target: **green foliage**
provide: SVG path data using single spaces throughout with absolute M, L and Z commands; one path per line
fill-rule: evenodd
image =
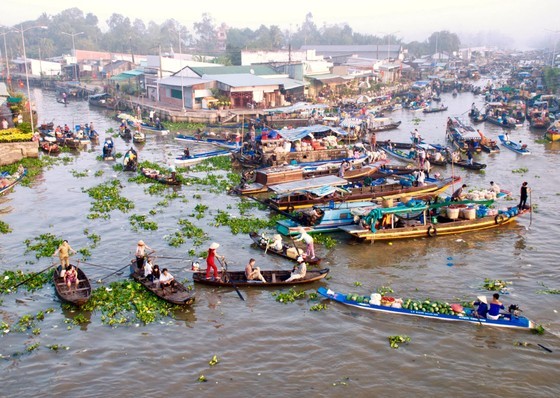
M 485 278 L 483 286 L 484 289 L 491 291 L 500 291 L 502 292 L 507 290 L 507 286 L 511 284 L 511 282 L 507 282 L 502 280 L 492 280 L 488 278 Z
M 44 284 L 51 281 L 54 270 L 50 270 L 47 272 L 42 273 L 31 278 L 35 273 L 36 272 L 25 273 L 20 270 L 5 270 L 0 276 L 0 293 L 10 293 L 15 290 L 15 286 L 27 279 L 32 278 L 27 282 L 19 287 L 17 289 L 24 287 L 29 291 L 35 291 L 43 287 Z
M 216 228 L 223 225 L 229 226 L 232 233 L 235 234 L 242 233 L 247 234 L 253 231 L 269 228 L 273 228 L 275 226 L 277 218 L 273 217 L 269 220 L 256 217 L 235 217 L 224 211 L 218 209 L 218 213 L 214 219 Z
M 156 222 L 154 221 L 150 221 L 146 220 L 147 216 L 145 215 L 139 215 L 135 214 L 128 217 L 133 230 L 137 232 L 138 232 L 139 228 L 143 229 L 144 230 L 157 230 L 158 226 Z
M 123 281 L 113 282 L 107 287 L 100 287 L 94 290 L 90 299 L 82 308 L 86 311 L 101 311 L 102 314 L 101 319 L 103 323 L 111 326 L 124 325 L 130 325 L 140 322 L 144 324 L 152 323 L 165 317 L 173 316 L 172 311 L 179 307 L 168 303 L 160 299 L 144 288 L 141 284 L 128 280 Z
M 328 235 L 322 234 L 314 234 L 313 237 L 314 238 L 314 242 L 321 244 L 325 246 L 325 248 L 330 249 L 334 248 L 337 244 L 338 243 L 335 239 Z
M 278 302 L 284 303 L 285 304 L 306 298 L 306 293 L 307 292 L 303 291 L 298 292 L 291 288 L 286 292 L 276 291 L 272 293 L 272 296 L 276 298 L 274 299 Z
M 26 249 L 25 253 L 31 252 L 35 251 L 35 257 L 38 259 L 44 257 L 51 257 L 59 246 L 61 245 L 64 239 L 56 236 L 50 233 L 45 233 L 31 239 L 26 239 L 24 242 Z
M 528 168 L 520 168 L 512 170 L 512 174 L 513 173 L 523 174 L 528 172 Z
M 5 222 L 0 220 L 0 234 L 7 234 L 12 232 L 12 230 L 9 225 L 10 224 L 5 223 Z
M 545 333 L 545 328 L 541 325 L 540 324 L 530 331 L 534 334 L 541 335 Z
M 382 286 L 377 289 L 377 292 L 383 296 L 387 295 L 389 293 L 394 293 L 394 290 L 390 287 Z
M 390 347 L 396 349 L 399 347 L 399 344 L 411 342 L 411 338 L 409 336 L 403 335 L 396 335 L 394 336 L 389 336 L 388 340 L 389 338 Z
M 325 304 L 316 304 L 310 307 L 310 311 L 320 311 L 328 309 L 327 305 Z
M 196 227 L 193 223 L 186 219 L 179 219 L 178 224 L 180 227 L 179 231 L 177 231 L 172 235 L 164 237 L 170 246 L 176 247 L 180 246 L 186 242 L 186 239 L 193 239 L 193 246 L 199 246 L 203 244 L 208 238 L 208 236 L 203 229 Z
M 546 286 L 543 282 L 539 282 L 540 285 L 545 289 L 537 291 L 538 294 L 560 294 L 560 289 L 551 289 Z
M 119 181 L 115 179 L 109 181 L 88 189 L 83 190 L 94 200 L 90 209 L 93 212 L 88 215 L 89 219 L 102 218 L 110 218 L 108 213 L 113 210 L 117 209 L 125 213 L 134 208 L 134 203 L 120 195 L 120 190 L 122 187 Z
M 70 171 L 73 176 L 73 177 L 77 178 L 81 178 L 89 176 L 88 175 L 89 169 L 88 171 L 87 169 L 81 172 L 80 172 L 76 170 L 72 170 Z

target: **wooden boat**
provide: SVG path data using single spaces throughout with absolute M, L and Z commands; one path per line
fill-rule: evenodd
M 181 134 L 178 134 L 175 138 L 176 140 L 185 142 L 194 143 L 198 143 L 209 144 L 213 145 L 232 150 L 240 149 L 240 145 L 234 141 L 228 140 L 227 139 L 213 138 L 208 137 L 204 138 L 200 137 L 200 138 L 195 137 Z
M 103 160 L 115 160 L 115 156 L 114 143 L 111 137 L 107 137 L 104 142 L 102 152 L 102 156 Z
M 285 281 L 291 276 L 291 270 L 260 270 L 267 283 L 259 281 L 247 280 L 244 271 L 226 271 L 227 281 L 224 280 L 222 272 L 220 275 L 220 279 L 216 280 L 212 279 L 206 279 L 206 271 L 196 272 L 193 275 L 193 282 L 214 286 L 227 287 L 232 287 L 232 281 L 238 287 L 251 287 L 262 288 L 269 287 L 288 286 L 311 283 L 318 281 L 326 277 L 329 272 L 329 268 L 325 268 L 318 270 L 307 270 L 305 277 L 301 279 L 297 279 L 289 282 Z
M 395 143 L 386 141 L 384 142 L 379 142 L 378 147 L 390 156 L 405 162 L 415 164 L 417 163 L 417 153 L 419 148 L 422 148 L 426 153 L 428 159 L 433 166 L 445 166 L 447 162 L 445 155 L 446 148 L 441 146 L 424 143 L 417 144 L 409 143 Z
M 124 171 L 135 171 L 137 170 L 138 160 L 138 156 L 136 151 L 131 147 L 125 154 L 123 157 L 123 163 Z
M 163 124 L 160 121 L 159 124 L 152 124 L 145 122 L 141 122 L 140 121 L 139 126 L 141 129 L 155 132 L 159 132 L 165 135 L 169 133 L 169 130 L 165 128 Z M 131 120 L 127 120 L 128 124 L 131 126 L 138 127 L 138 124 Z
M 423 111 L 423 113 L 434 113 L 446 111 L 448 110 L 448 107 L 446 106 L 442 106 L 440 107 L 428 108 L 424 108 Z
M 498 137 L 502 143 L 502 145 L 511 150 L 515 152 L 524 155 L 532 153 L 527 149 L 527 145 L 525 144 L 517 143 L 506 139 L 504 135 L 499 135 Z
M 367 131 L 373 132 L 377 132 L 386 131 L 398 128 L 402 122 L 400 121 L 395 122 L 390 118 L 374 118 L 370 119 L 370 123 Z
M 271 208 L 290 212 L 294 210 L 323 204 L 345 202 L 350 202 L 372 200 L 378 198 L 392 199 L 429 194 L 435 195 L 444 191 L 454 183 L 458 183 L 462 178 L 455 176 L 421 186 L 413 186 L 409 179 L 400 179 L 380 185 L 368 186 L 364 186 L 347 190 L 340 188 L 344 183 L 334 183 L 325 189 L 325 185 L 320 185 L 318 189 L 293 189 L 284 194 L 279 190 L 278 196 L 268 199 L 267 203 Z M 273 190 L 279 186 L 274 186 Z
M 258 248 L 265 250 L 266 253 L 274 254 L 291 260 L 296 261 L 298 256 L 302 253 L 301 249 L 297 249 L 294 245 L 291 245 L 284 243 L 283 250 L 279 251 L 274 249 L 270 247 L 268 243 L 269 239 L 260 235 L 255 232 L 251 232 L 249 235 Z M 306 263 L 310 265 L 317 265 L 321 262 L 321 258 L 317 257 L 311 259 L 306 259 Z
M 63 277 L 60 276 L 61 266 L 57 266 L 53 275 L 53 280 L 56 292 L 60 299 L 73 305 L 80 306 L 86 303 L 90 298 L 92 290 L 90 282 L 86 275 L 80 267 L 76 266 L 79 283 L 77 289 L 73 286 L 69 288 L 65 282 Z
M 460 211 L 464 209 L 456 205 L 440 207 L 440 213 L 434 216 L 431 210 L 435 205 L 426 205 L 424 209 L 416 208 L 412 210 L 417 214 L 412 222 L 403 220 L 404 216 L 412 212 L 406 208 L 396 208 L 379 209 L 361 218 L 358 224 L 338 228 L 360 240 L 371 241 L 380 241 L 441 236 L 497 228 L 507 225 L 517 219 L 521 215 L 529 211 L 527 209 L 519 210 L 515 207 L 511 207 L 506 211 L 501 211 L 496 215 L 492 214 L 479 217 L 476 216 L 476 209 L 472 214 L 470 208 L 468 218 L 459 219 Z M 384 229 L 378 229 L 379 220 L 383 221 Z M 372 224 L 376 228 L 371 228 Z
M 179 281 L 175 280 L 176 284 L 173 288 L 169 287 L 162 289 L 159 284 L 159 282 L 153 282 L 146 278 L 145 278 L 136 265 L 136 260 L 132 260 L 130 266 L 130 277 L 145 287 L 145 289 L 149 291 L 161 299 L 175 305 L 189 305 L 193 304 L 195 300 L 195 296 L 182 284 Z
M 546 138 L 551 141 L 556 141 L 560 140 L 560 121 L 558 121 L 548 128 L 545 134 L 545 138 Z
M 500 152 L 500 148 L 494 140 L 488 140 L 484 141 L 485 140 L 481 141 L 480 145 L 483 151 L 487 153 L 498 153 Z
M 126 127 L 120 127 L 119 130 L 119 134 L 122 139 L 126 141 L 131 140 L 132 138 L 132 133 L 128 126 L 124 126 Z
M 173 178 L 172 176 L 168 175 L 164 175 L 159 171 L 154 169 L 146 168 L 142 168 L 141 173 L 146 177 L 154 180 L 163 184 L 172 185 L 179 185 L 182 183 L 178 180 Z
M 47 140 L 43 140 L 40 144 L 40 149 L 44 152 L 48 154 L 57 154 L 61 152 L 61 150 L 59 146 L 56 142 L 52 142 Z
M 223 149 L 225 150 L 219 150 L 200 153 L 192 154 L 187 157 L 183 155 L 177 156 L 174 160 L 175 165 L 181 167 L 185 167 L 193 165 L 200 163 L 205 160 L 217 157 L 231 155 L 232 151 Z
M 465 313 L 457 313 L 449 311 L 453 313 L 443 313 L 435 312 L 430 301 L 423 300 L 428 306 L 419 308 L 426 308 L 426 310 L 401 308 L 385 305 L 370 304 L 369 297 L 365 296 L 350 295 L 332 291 L 324 287 L 320 287 L 317 292 L 322 296 L 345 305 L 366 310 L 396 314 L 428 318 L 446 321 L 460 321 L 483 326 L 489 326 L 506 328 L 531 330 L 536 328 L 536 324 L 525 317 L 519 315 L 513 306 L 510 313 L 501 315 L 499 319 L 493 320 L 486 318 L 480 318 L 473 316 L 472 309 L 468 308 L 463 309 Z
M 14 188 L 23 178 L 27 173 L 27 169 L 24 169 L 22 173 L 17 172 L 11 175 L 6 172 L 0 173 L 0 196 L 4 195 Z
M 471 170 L 480 170 L 484 169 L 488 166 L 487 165 L 483 163 L 475 162 L 470 163 L 466 160 L 462 159 L 462 160 L 454 162 L 453 163 L 455 166 Z
M 88 101 L 89 105 L 109 109 L 115 109 L 116 104 L 117 102 L 115 98 L 111 95 L 107 93 L 99 93 L 101 94 L 96 94 L 88 96 Z
M 146 134 L 140 131 L 135 131 L 132 135 L 132 141 L 135 143 L 145 143 L 146 141 Z

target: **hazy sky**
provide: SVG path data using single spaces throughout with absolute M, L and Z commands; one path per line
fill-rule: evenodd
M 34 20 L 43 13 L 54 15 L 68 8 L 77 7 L 86 14 L 93 13 L 103 24 L 113 12 L 134 19 L 159 23 L 172 18 L 191 29 L 193 21 L 199 21 L 204 12 L 209 13 L 217 23 L 225 22 L 228 26 L 256 28 L 261 25 L 277 25 L 284 29 L 302 24 L 308 11 L 312 13 L 315 24 L 319 27 L 325 24 L 348 23 L 355 32 L 383 35 L 397 31 L 396 36 L 407 42 L 414 40 L 424 41 L 433 31 L 446 30 L 457 33 L 475 33 L 479 31 L 495 31 L 513 38 L 520 46 L 524 46 L 528 38 L 560 36 L 560 0 L 540 0 L 536 2 L 520 0 L 366 0 L 347 2 L 336 0 L 217 0 L 205 1 L 171 0 L 149 1 L 146 6 L 140 1 L 89 0 L 1 0 L 0 25 L 11 26 L 27 20 Z M 558 30 L 558 34 L 548 32 Z

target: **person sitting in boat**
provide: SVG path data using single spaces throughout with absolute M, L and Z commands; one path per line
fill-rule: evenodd
M 472 302 L 473 306 L 477 306 L 477 309 L 473 311 L 472 315 L 475 317 L 480 318 L 487 318 L 488 308 L 487 300 L 485 296 L 478 296 L 476 301 Z
M 490 184 L 490 191 L 495 193 L 498 194 L 501 192 L 501 188 L 493 181 L 491 181 Z
M 469 165 L 473 165 L 473 156 L 471 151 L 469 149 L 467 152 L 467 164 Z
M 147 258 L 144 264 L 143 271 L 143 275 L 144 277 L 152 282 L 154 278 L 152 273 L 153 269 L 153 266 L 151 257 L 147 257 Z
M 523 150 L 527 149 L 527 144 L 522 144 L 522 142 L 520 139 L 519 144 L 520 148 Z
M 161 272 L 159 279 L 160 286 L 163 291 L 166 287 L 170 287 L 172 288 L 176 286 L 177 282 L 176 282 L 174 277 L 169 272 L 167 268 L 164 268 Z
M 459 188 L 452 194 L 451 199 L 453 201 L 459 201 L 462 199 L 464 187 L 465 189 L 467 186 L 468 185 L 464 184 Z
M 187 159 L 191 157 L 189 148 L 188 147 L 184 149 L 183 158 L 183 159 Z
M 507 132 L 505 132 L 504 136 L 505 142 L 509 143 L 510 141 L 509 133 Z
M 273 242 L 271 246 L 269 247 L 276 251 L 283 251 L 284 246 L 283 243 L 282 236 L 279 234 L 275 234 L 273 237 Z
M 293 267 L 290 277 L 284 282 L 290 282 L 296 280 L 301 279 L 305 277 L 307 268 L 306 269 L 306 264 L 302 256 L 298 256 L 297 260 L 298 264 Z
M 73 284 L 76 290 L 77 289 L 79 284 L 78 275 L 76 267 L 73 265 L 69 265 L 66 270 L 64 274 L 64 281 L 66 284 L 69 291 L 71 288 Z
M 492 299 L 490 303 L 489 308 L 487 315 L 487 319 L 495 320 L 499 319 L 500 315 L 500 310 L 504 309 L 503 303 L 499 301 L 499 295 L 498 293 L 494 293 Z
M 264 283 L 267 283 L 265 279 L 262 275 L 259 267 L 255 267 L 255 262 L 257 261 L 253 258 L 251 258 L 245 268 L 245 274 L 247 281 L 259 280 Z
M 152 269 L 151 278 L 152 283 L 156 284 L 159 283 L 160 278 L 161 276 L 161 272 L 159 266 L 160 265 L 155 264 Z

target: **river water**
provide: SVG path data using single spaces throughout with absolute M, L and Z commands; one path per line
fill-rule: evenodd
M 488 187 L 491 179 L 517 194 L 522 181 L 528 181 L 538 211 L 503 229 L 457 236 L 386 243 L 362 244 L 337 234 L 338 246 L 329 250 L 316 245 L 324 265 L 330 267 L 332 279 L 308 287 L 308 293 L 323 285 L 338 291 L 368 294 L 383 286 L 392 286 L 397 297 L 431 298 L 441 300 L 472 299 L 481 294 L 491 295 L 481 288 L 485 278 L 513 281 L 508 295 L 503 295 L 504 304 L 519 303 L 527 316 L 548 330 L 544 335 L 361 311 L 326 301 L 328 310 L 313 312 L 308 309 L 317 302 L 277 303 L 269 290 L 242 289 L 246 301 L 241 301 L 234 291 L 195 286 L 196 304 L 159 323 L 115 328 L 102 324 L 99 313 L 87 314 L 91 323 L 67 330 L 66 318 L 76 314 L 63 310 L 50 284 L 35 293 L 22 292 L 3 296 L 0 319 L 9 323 L 24 315 L 55 308 L 40 325 L 40 336 L 12 332 L 0 338 L 1 397 L 74 396 L 240 396 L 298 397 L 302 396 L 405 397 L 418 396 L 555 397 L 560 395 L 560 339 L 560 296 L 539 294 L 540 282 L 553 289 L 560 288 L 557 250 L 560 183 L 557 171 L 560 145 L 533 142 L 542 135 L 523 127 L 510 134 L 528 143 L 532 155 L 522 157 L 504 148 L 500 154 L 481 154 L 478 160 L 488 164 L 485 173 L 455 170 L 470 187 Z M 128 262 L 140 237 L 164 256 L 185 258 L 193 242 L 174 249 L 163 238 L 177 230 L 177 218 L 186 218 L 200 201 L 210 207 L 203 220 L 189 219 L 222 245 L 218 252 L 227 256 L 231 269 L 241 269 L 250 256 L 263 268 L 291 268 L 291 264 L 253 249 L 247 236 L 233 235 L 228 227 L 211 227 L 218 208 L 236 214 L 238 198 L 210 193 L 204 186 L 183 186 L 180 190 L 189 201 L 175 201 L 154 219 L 160 227 L 157 231 L 132 232 L 128 218 L 131 213 L 146 214 L 162 197 L 144 194 L 144 186 L 128 182 L 128 176 L 97 160 L 101 147 L 75 155 L 72 163 L 45 170 L 30 188 L 19 186 L 1 202 L 2 218 L 14 231 L 0 237 L 0 270 L 16 267 L 35 272 L 49 265 L 48 258 L 28 265 L 23 241 L 48 232 L 67 238 L 75 249 L 89 245 L 83 229 L 102 236 L 99 245 L 91 251 L 90 261 L 116 270 Z M 456 97 L 442 95 L 449 112 L 424 115 L 403 110 L 390 115 L 403 122 L 400 129 L 379 134 L 378 140 L 407 141 L 414 127 L 430 142 L 444 142 L 446 117 L 466 113 L 473 101 L 480 105 L 482 99 L 465 92 Z M 100 133 L 119 124 L 98 109 L 89 108 L 87 102 L 70 103 L 66 108 L 55 101 L 52 92 L 33 91 L 41 122 L 78 123 L 93 122 Z M 129 214 L 113 211 L 109 220 L 87 220 L 91 200 L 82 190 L 114 177 L 124 184 L 123 196 L 135 201 L 136 208 Z M 138 149 L 140 160 L 162 162 L 181 152 L 181 145 L 171 137 L 148 133 L 147 143 Z M 178 279 L 191 278 L 182 261 L 159 262 L 176 270 Z M 409 335 L 412 341 L 396 350 L 389 347 L 388 336 Z M 111 271 L 89 266 L 84 269 L 93 282 Z M 486 135 L 496 138 L 501 131 L 497 126 L 482 124 Z M 16 355 L 32 342 L 40 342 L 40 348 L 28 354 Z M 49 344 L 62 344 L 70 349 L 57 352 L 47 349 Z M 124 152 L 128 146 L 117 137 L 117 151 Z M 88 171 L 87 177 L 75 178 L 70 171 Z M 208 363 L 214 354 L 221 361 L 211 368 Z M 553 350 L 552 354 L 540 348 L 537 343 Z M 256 215 L 267 217 L 268 213 L 255 210 Z M 529 169 L 524 173 L 512 173 L 519 168 Z M 101 177 L 93 176 L 97 170 L 105 171 Z M 204 374 L 209 382 L 196 382 Z

